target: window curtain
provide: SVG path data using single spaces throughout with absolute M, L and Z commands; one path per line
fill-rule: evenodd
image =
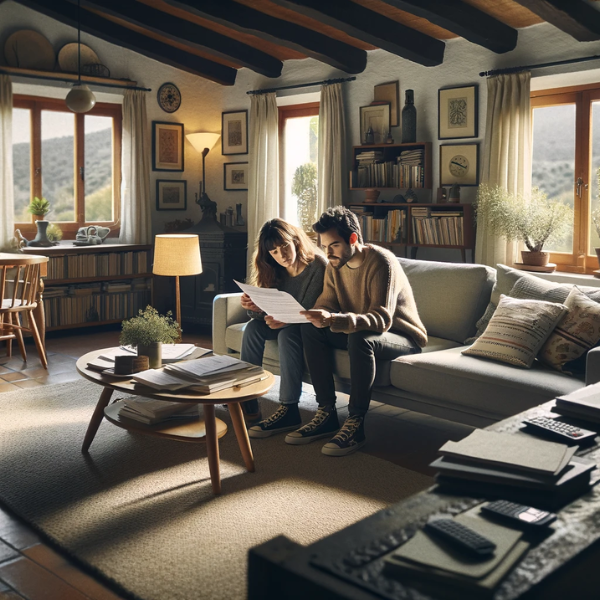
M 318 166 L 318 196 L 317 217 L 330 206 L 342 204 L 344 198 L 346 165 L 345 160 L 345 117 L 341 82 L 322 86 L 319 111 Z
M 0 74 L 0 250 L 11 250 L 14 237 L 14 202 L 12 138 L 12 113 L 13 109 L 12 84 L 9 76 Z
M 512 193 L 528 196 L 531 188 L 531 159 L 532 145 L 530 91 L 531 72 L 523 72 L 514 74 L 506 74 L 490 77 L 487 82 L 487 116 L 482 161 L 481 183 L 491 186 L 500 186 Z M 508 241 L 490 233 L 483 222 L 478 221 L 475 257 L 475 262 L 495 267 L 498 263 L 511 265 L 518 260 L 518 242 Z
M 248 275 L 252 273 L 252 257 L 254 250 L 255 241 L 261 228 L 265 221 L 279 216 L 279 168 L 278 145 L 278 110 L 276 102 L 276 94 L 272 92 L 264 94 L 256 94 L 251 97 L 250 124 L 250 134 L 249 178 L 247 219 L 248 225 Z
M 121 195 L 121 227 L 119 241 L 123 243 L 148 244 L 152 242 L 151 229 L 150 163 L 151 140 L 149 134 L 146 113 L 146 101 L 145 92 L 137 90 L 126 90 L 124 95 L 123 108 L 122 172 Z

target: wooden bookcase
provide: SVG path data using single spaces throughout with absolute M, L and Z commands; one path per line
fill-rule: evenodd
M 109 244 L 76 247 L 70 242 L 63 242 L 59 245 L 49 248 L 25 248 L 24 253 L 48 256 L 48 274 L 44 281 L 43 297 L 46 331 L 116 323 L 133 316 L 141 309 L 152 303 L 152 245 Z

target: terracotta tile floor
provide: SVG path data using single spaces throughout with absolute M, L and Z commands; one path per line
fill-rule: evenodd
M 0 503 L 0 600 L 116 600 L 122 597 L 91 576 L 46 543 L 24 523 Z M 427 466 L 435 457 L 438 448 L 449 439 L 458 440 L 470 433 L 472 428 L 382 404 L 373 401 L 366 425 L 368 442 L 363 451 L 415 471 L 432 475 L 433 471 Z M 27 343 L 28 361 L 23 362 L 14 343 L 12 358 L 6 358 L 4 347 L 0 343 L 0 403 L 4 392 L 78 380 L 75 365 L 77 358 L 94 349 L 117 345 L 120 326 L 48 333 L 46 344 L 49 361 L 48 371 L 42 368 L 33 345 Z M 185 336 L 185 342 L 194 342 L 205 347 L 212 347 L 209 329 L 193 331 L 188 327 Z M 347 415 L 347 396 L 341 394 L 337 401 L 341 419 Z

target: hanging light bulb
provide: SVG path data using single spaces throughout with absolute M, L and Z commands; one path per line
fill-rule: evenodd
M 75 113 L 84 113 L 90 111 L 96 103 L 96 99 L 89 87 L 81 82 L 81 47 L 80 36 L 81 32 L 80 21 L 80 0 L 78 0 L 78 81 L 73 86 L 67 95 L 65 101 L 68 108 Z

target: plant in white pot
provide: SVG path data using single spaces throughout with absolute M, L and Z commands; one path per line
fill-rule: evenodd
M 140 310 L 138 315 L 122 322 L 122 332 L 119 340 L 121 345 L 137 347 L 138 356 L 148 356 L 150 369 L 160 367 L 162 363 L 161 343 L 173 343 L 180 338 L 180 326 L 172 317 L 171 310 L 165 315 L 160 315 L 155 308 L 148 305 L 144 311 Z
M 493 187 L 483 184 L 479 187 L 476 204 L 476 216 L 487 225 L 489 231 L 510 240 L 522 241 L 528 249 L 521 252 L 523 264 L 533 266 L 544 266 L 548 264 L 549 252 L 544 252 L 543 248 L 545 244 L 560 240 L 568 231 L 573 222 L 573 209 L 560 202 L 548 200 L 547 195 L 536 187 L 532 188 L 530 198 L 526 199 L 519 195 L 513 194 L 498 186 Z

